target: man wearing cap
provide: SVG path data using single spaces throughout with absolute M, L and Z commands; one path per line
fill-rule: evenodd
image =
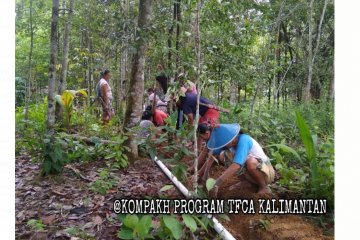
M 240 124 L 221 124 L 217 127 L 213 129 L 201 123 L 198 128 L 200 137 L 207 142 L 207 147 L 199 158 L 199 162 L 203 161 L 209 152 L 209 150 L 211 155 L 219 155 L 219 161 L 226 161 L 226 158 L 232 159 L 232 163 L 221 176 L 217 178 L 216 183 L 210 193 L 215 197 L 217 196 L 218 188 L 220 187 L 224 180 L 230 178 L 240 170 L 244 177 L 244 181 L 250 182 L 256 184 L 259 188 L 257 193 L 262 194 L 271 193 L 270 189 L 267 185 L 273 181 L 275 173 L 270 161 L 257 141 L 248 135 L 240 131 Z M 202 167 L 199 172 L 203 179 L 207 179 L 209 172 L 209 170 L 214 161 L 214 159 L 210 157 L 206 163 Z M 230 187 L 231 190 L 241 186 L 244 182 L 242 181 Z

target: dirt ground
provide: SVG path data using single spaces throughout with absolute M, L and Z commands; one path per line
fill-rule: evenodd
M 240 214 L 228 214 L 231 220 L 230 222 L 225 221 L 221 221 L 226 228 L 231 232 L 236 239 L 246 239 L 251 240 L 255 239 L 272 240 L 288 240 L 292 239 L 307 240 L 333 239 L 333 236 L 327 236 L 323 235 L 324 230 L 332 231 L 332 235 L 333 235 L 333 226 L 326 226 L 330 229 L 323 229 L 311 222 L 305 217 L 298 215 L 287 214 L 285 215 L 251 214 L 238 213 Z M 239 177 L 237 176 L 224 182 L 223 187 L 219 191 L 218 195 L 225 199 L 233 198 L 238 199 L 254 199 L 254 203 L 257 203 L 258 196 L 256 194 L 256 186 L 251 186 L 246 188 L 229 191 L 230 186 L 239 181 Z M 214 165 L 210 172 L 210 177 L 215 178 L 219 177 L 226 168 L 220 165 Z M 279 194 L 274 189 L 276 186 L 276 182 L 270 186 L 273 190 L 273 195 L 268 198 L 279 198 Z
M 30 156 L 21 156 L 16 158 L 15 181 L 15 202 L 16 230 L 15 235 L 16 239 L 118 239 L 116 234 L 122 226 L 117 216 L 112 210 L 112 205 L 115 199 L 131 197 L 136 198 L 152 197 L 183 198 L 175 187 L 165 192 L 159 192 L 163 186 L 171 183 L 156 165 L 148 159 L 142 159 L 129 168 L 111 171 L 111 175 L 116 178 L 116 184 L 104 195 L 97 194 L 90 189 L 91 184 L 98 179 L 98 173 L 99 169 L 106 167 L 106 161 L 102 160 L 79 164 L 73 164 L 69 167 L 65 167 L 61 175 L 46 177 L 40 177 L 40 165 L 32 163 Z M 282 240 L 289 239 L 333 239 L 333 237 L 328 237 L 323 234 L 323 229 L 303 217 L 294 215 L 264 215 L 228 214 L 230 221 L 221 220 L 223 224 L 233 235 L 237 239 L 278 239 Z M 255 189 L 241 189 L 231 192 L 227 188 L 238 180 L 234 177 L 225 183 L 219 194 L 223 198 L 256 198 Z M 31 219 L 41 219 L 44 225 L 44 229 L 35 231 L 26 223 Z M 216 178 L 224 171 L 225 167 L 217 165 L 211 170 L 210 177 Z M 214 232 L 206 236 L 197 239 L 214 239 Z M 77 174 L 73 169 L 77 170 L 81 175 Z
M 97 194 L 90 189 L 91 184 L 96 181 L 99 169 L 106 167 L 106 160 L 101 160 L 80 164 L 71 164 L 72 168 L 78 170 L 85 179 L 81 178 L 72 170 L 66 167 L 60 175 L 44 177 L 40 177 L 40 164 L 32 163 L 29 156 L 21 156 L 16 158 L 15 179 L 15 239 L 118 239 L 116 235 L 120 228 L 121 224 L 117 216 L 113 211 L 113 203 L 115 199 L 132 197 L 133 198 L 143 198 L 147 196 L 159 197 L 164 195 L 160 190 L 164 185 L 171 183 L 163 173 L 149 160 L 139 160 L 134 166 L 124 169 L 111 171 L 111 175 L 117 177 L 117 183 L 104 195 Z M 34 230 L 26 223 L 31 219 L 41 220 L 44 224 L 44 230 Z M 174 187 L 166 192 L 173 197 L 182 197 Z

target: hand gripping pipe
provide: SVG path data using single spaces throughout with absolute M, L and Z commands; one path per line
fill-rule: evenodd
M 190 198 L 191 196 L 190 192 L 188 190 L 171 172 L 161 161 L 161 160 L 156 157 L 158 156 L 154 156 L 153 160 L 164 173 L 172 182 L 178 189 L 186 198 Z M 230 232 L 226 230 L 222 224 L 214 217 L 210 214 L 205 215 L 214 222 L 214 228 L 221 237 L 225 240 L 236 240 L 231 234 Z

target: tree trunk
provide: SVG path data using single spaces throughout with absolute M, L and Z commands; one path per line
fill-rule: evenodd
M 251 119 L 251 115 L 252 116 L 255 105 L 256 99 L 259 89 L 259 85 L 258 83 L 253 97 L 253 98 L 251 106 L 250 117 Z
M 247 87 L 245 84 L 244 89 L 244 103 L 246 103 L 247 99 Z
M 268 79 L 268 102 L 269 106 L 271 102 L 271 80 L 272 80 L 269 76 Z
M 334 100 L 334 73 L 333 75 L 330 82 L 329 92 L 329 96 L 330 100 Z M 334 68 L 336 66 L 333 66 L 333 70 Z
M 53 0 L 52 3 L 52 10 L 51 33 L 51 40 L 50 47 L 51 45 L 49 72 L 48 98 L 47 124 L 47 129 L 48 133 L 52 134 L 54 129 L 55 119 L 55 102 L 54 98 L 55 94 L 56 78 L 56 73 L 57 41 L 57 27 L 58 23 L 59 5 L 59 0 Z
M 313 71 L 313 67 L 312 64 L 313 64 L 312 60 L 313 56 L 312 43 L 312 30 L 313 26 L 312 22 L 313 8 L 313 4 L 314 0 L 311 0 L 309 8 L 309 15 L 308 19 L 309 23 L 308 44 L 308 76 L 305 89 L 304 98 L 305 102 L 310 102 L 311 98 L 311 91 L 310 93 L 311 87 Z
M 91 95 L 92 91 L 93 87 L 94 89 L 93 82 L 93 78 L 92 61 L 92 50 L 93 52 L 92 45 L 92 38 L 90 37 L 88 37 L 88 45 L 89 55 L 87 63 L 87 75 L 88 83 L 89 95 Z
M 280 63 L 280 24 L 282 23 L 279 23 L 278 28 L 276 35 L 276 45 L 274 57 L 277 64 L 277 67 L 275 67 L 275 72 L 273 78 L 273 103 L 278 106 L 278 95 L 277 90 L 276 92 L 277 87 L 276 83 L 279 82 L 280 72 L 279 73 Z
M 121 51 L 122 51 L 120 61 L 120 77 L 118 93 L 119 105 L 119 114 L 122 114 L 122 103 L 124 98 L 125 92 L 125 85 L 127 68 L 128 58 L 128 40 L 129 36 L 128 29 L 128 23 L 127 23 L 129 12 L 129 0 L 125 0 L 124 11 L 124 17 L 125 21 L 123 27 L 124 37 L 125 35 L 124 42 L 123 40 Z
M 31 82 L 32 64 L 33 46 L 33 38 L 34 34 L 33 29 L 33 21 L 32 12 L 33 10 L 32 5 L 33 1 L 31 0 L 30 1 L 30 50 L 29 54 L 28 73 L 28 78 L 26 82 L 25 89 L 25 120 L 28 120 L 28 108 L 30 100 L 31 94 Z M 25 124 L 27 127 L 27 122 Z
M 61 76 L 60 74 L 58 93 L 60 96 L 66 89 L 67 81 L 66 81 L 68 66 L 67 67 L 68 63 L 69 41 L 69 37 L 71 32 L 71 27 L 73 14 L 74 4 L 74 0 L 70 0 L 69 14 L 64 28 L 63 41 L 63 52 L 62 61 Z M 57 102 L 56 107 L 56 116 L 58 120 L 63 118 L 63 110 Z M 64 7 L 64 2 L 63 5 Z
M 202 59 L 201 54 L 201 47 L 200 24 L 200 16 L 201 6 L 202 8 L 201 0 L 197 0 L 196 15 L 195 19 L 194 26 L 195 33 L 194 33 L 196 60 L 196 83 L 198 91 L 197 98 L 196 114 L 195 118 L 194 131 L 194 147 L 195 153 L 194 170 L 194 174 L 195 178 L 194 179 L 193 186 L 195 190 L 197 193 L 198 183 L 198 149 L 200 146 L 197 145 L 202 142 L 197 140 L 197 133 L 198 123 L 200 116 L 199 111 L 199 107 L 201 91 L 201 73 L 202 69 L 201 68 L 202 64 L 201 63 Z
M 311 0 L 310 4 L 309 25 L 309 37 L 308 42 L 309 40 L 308 51 L 309 52 L 308 59 L 308 77 L 305 90 L 305 101 L 308 102 L 311 100 L 311 86 L 313 73 L 313 69 L 315 58 L 319 45 L 320 41 L 322 24 L 328 2 L 328 0 L 325 0 L 323 8 L 322 13 L 318 27 L 316 45 L 314 51 L 312 49 L 312 38 L 313 18 L 312 19 L 313 11 L 313 4 L 314 0 Z
M 232 105 L 236 104 L 236 84 L 234 79 L 232 78 L 231 77 L 230 84 L 230 105 L 234 106 Z
M 180 69 L 179 68 L 180 61 L 179 54 L 180 43 L 179 39 L 180 37 L 180 33 L 181 15 L 181 0 L 179 0 L 175 2 L 174 5 L 177 5 L 176 10 L 176 39 L 175 43 L 176 53 L 176 70 Z
M 177 5 L 174 1 L 173 8 L 173 21 L 169 29 L 168 30 L 168 37 L 167 42 L 168 46 L 168 66 L 167 64 L 168 69 L 171 69 L 172 65 L 172 49 L 171 51 L 172 45 L 172 41 L 174 26 L 176 20 L 177 6 Z M 177 79 L 178 73 L 176 68 L 175 81 L 177 81 Z
M 124 122 L 124 126 L 127 128 L 131 128 L 137 125 L 140 119 L 142 112 L 142 107 L 144 87 L 144 77 L 145 57 L 145 53 L 147 49 L 147 36 L 149 31 L 148 27 L 150 22 L 152 0 L 140 0 L 139 9 L 138 24 L 137 28 L 138 28 L 136 40 L 135 42 L 136 46 L 136 52 L 134 56 L 132 69 L 131 73 L 129 93 L 127 99 L 127 103 Z M 131 150 L 131 158 L 133 162 L 138 155 L 138 148 L 135 137 L 134 135 L 131 135 L 129 139 L 128 144 Z

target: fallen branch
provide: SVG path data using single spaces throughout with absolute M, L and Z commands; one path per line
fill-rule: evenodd
M 67 168 L 73 171 L 76 175 L 84 180 L 91 182 L 94 181 L 82 175 L 79 170 L 74 167 L 70 165 L 65 165 L 65 168 Z
M 62 193 L 56 190 L 52 189 L 51 189 L 53 193 L 54 193 L 61 196 L 66 196 L 67 194 L 66 193 Z
M 117 144 L 117 142 L 112 141 L 108 140 L 104 140 L 102 139 L 96 138 L 96 141 L 94 141 L 94 138 L 90 138 L 82 136 L 75 134 L 68 134 L 65 136 L 69 137 L 74 138 L 88 144 L 95 145 L 97 141 L 98 142 L 99 142 L 103 144 Z

